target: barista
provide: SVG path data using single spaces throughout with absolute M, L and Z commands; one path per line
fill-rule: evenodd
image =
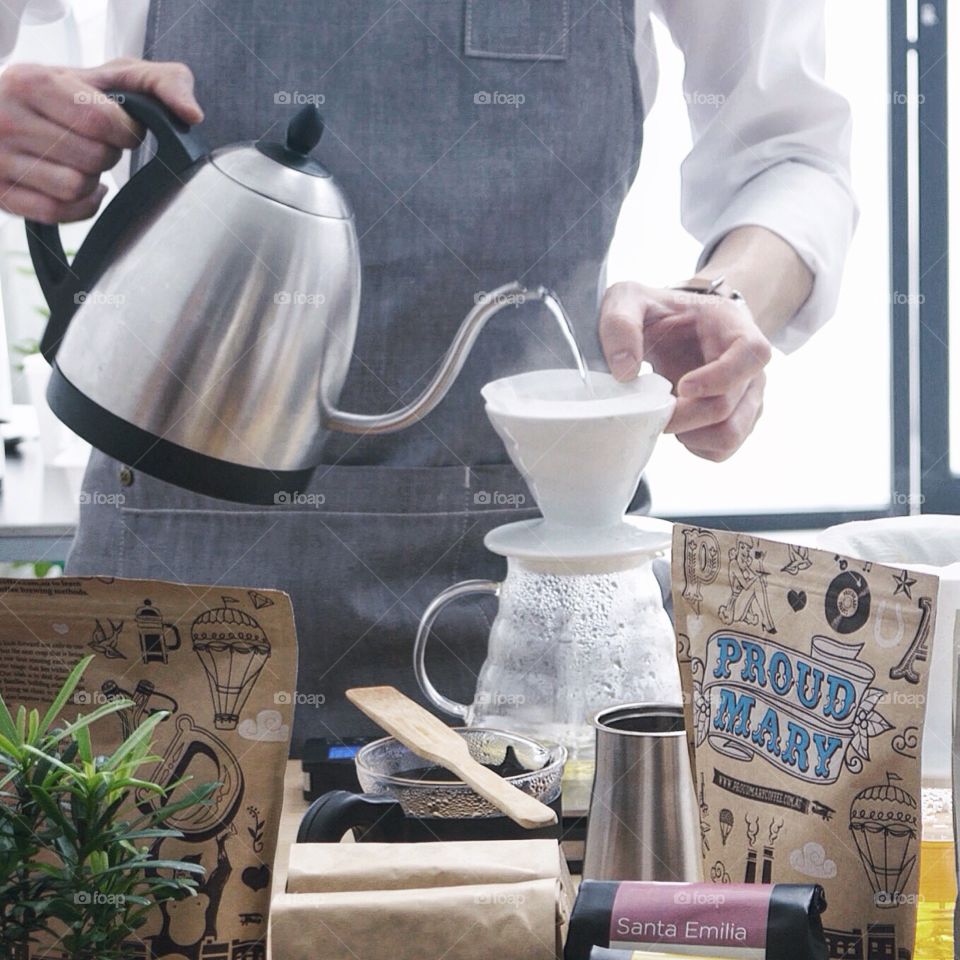
M 328 129 L 318 153 L 355 205 L 363 264 L 363 295 L 355 356 L 341 400 L 344 409 L 375 413 L 401 404 L 427 378 L 475 297 L 511 279 L 553 286 L 574 318 L 589 359 L 628 380 L 644 358 L 674 383 L 679 400 L 670 428 L 693 453 L 720 461 L 737 450 L 760 416 L 770 344 L 792 350 L 831 315 L 856 214 L 848 178 L 848 104 L 823 83 L 823 0 L 731 0 L 719 4 L 684 0 L 455 0 L 449 3 L 288 0 L 111 0 L 108 45 L 123 57 L 91 70 L 15 64 L 0 76 L 0 205 L 13 214 L 46 222 L 81 220 L 95 213 L 104 195 L 99 176 L 139 142 L 140 130 L 101 91 L 123 89 L 153 94 L 214 145 L 278 136 L 297 103 L 321 102 Z M 537 366 L 570 365 L 540 305 L 529 302 L 493 321 L 446 400 L 421 423 L 396 435 L 367 438 L 332 434 L 309 491 L 276 508 L 248 507 L 190 494 L 95 452 L 87 471 L 78 533 L 67 572 L 283 588 L 293 597 L 301 649 L 294 750 L 309 736 L 345 736 L 370 729 L 342 695 L 349 685 L 390 681 L 415 694 L 409 652 L 418 616 L 438 590 L 466 576 L 499 578 L 501 561 L 481 547 L 487 529 L 534 513 L 528 496 L 482 412 L 478 389 L 485 381 Z M 685 85 L 695 146 L 683 166 L 683 223 L 704 245 L 686 292 L 632 281 L 603 289 L 604 262 L 621 204 L 639 165 L 644 110 L 652 105 L 657 77 L 649 17 L 662 15 L 686 59 Z M 469 699 L 490 625 L 484 608 L 464 605 L 455 624 L 441 625 L 431 670 L 454 696 Z M 26 0 L 8 0 L 0 17 L 0 47 L 9 53 Z M 45 15 L 67 9 L 70 0 L 48 0 Z

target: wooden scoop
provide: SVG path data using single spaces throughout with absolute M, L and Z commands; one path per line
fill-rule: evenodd
M 358 708 L 401 743 L 419 756 L 453 772 L 476 792 L 517 823 L 526 828 L 539 828 L 557 823 L 556 814 L 549 806 L 516 788 L 505 779 L 482 765 L 470 755 L 466 740 L 436 717 L 392 686 L 374 686 L 348 689 L 345 696 Z

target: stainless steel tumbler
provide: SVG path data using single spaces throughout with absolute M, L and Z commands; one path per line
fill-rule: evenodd
M 629 704 L 602 709 L 590 720 L 596 729 L 596 764 L 588 821 L 583 877 L 591 879 L 694 882 L 701 880 L 700 830 L 699 815 L 691 769 L 682 707 L 662 704 Z

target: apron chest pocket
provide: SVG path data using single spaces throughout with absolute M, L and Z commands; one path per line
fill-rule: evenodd
M 466 55 L 472 57 L 514 60 L 567 60 L 569 41 L 569 0 L 466 0 L 464 50 Z

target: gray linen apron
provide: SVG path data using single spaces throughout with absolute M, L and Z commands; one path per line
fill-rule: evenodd
M 554 287 L 569 309 L 592 367 L 604 369 L 595 326 L 602 267 L 624 195 L 637 172 L 642 136 L 642 110 L 633 52 L 633 0 L 152 0 L 144 56 L 189 63 L 206 116 L 202 132 L 211 145 L 283 136 L 286 121 L 301 102 L 318 102 L 328 127 L 316 154 L 340 181 L 355 208 L 362 258 L 362 301 L 357 344 L 340 406 L 356 412 L 380 412 L 401 405 L 423 387 L 475 297 L 512 279 Z M 461 578 L 502 578 L 506 564 L 481 546 L 484 533 L 495 526 L 532 515 L 533 503 L 485 417 L 478 389 L 490 379 L 537 367 L 572 365 L 558 333 L 539 303 L 504 310 L 491 322 L 447 399 L 421 423 L 395 435 L 367 438 L 332 435 L 309 489 L 295 502 L 271 508 L 241 506 L 187 493 L 95 453 L 87 472 L 80 527 L 67 572 L 282 588 L 292 595 L 301 648 L 293 756 L 308 736 L 347 736 L 375 731 L 342 696 L 350 685 L 390 682 L 415 695 L 410 653 L 418 617 L 436 592 Z M 490 629 L 490 608 L 465 603 L 440 625 L 429 666 L 441 690 L 460 700 L 470 700 Z

